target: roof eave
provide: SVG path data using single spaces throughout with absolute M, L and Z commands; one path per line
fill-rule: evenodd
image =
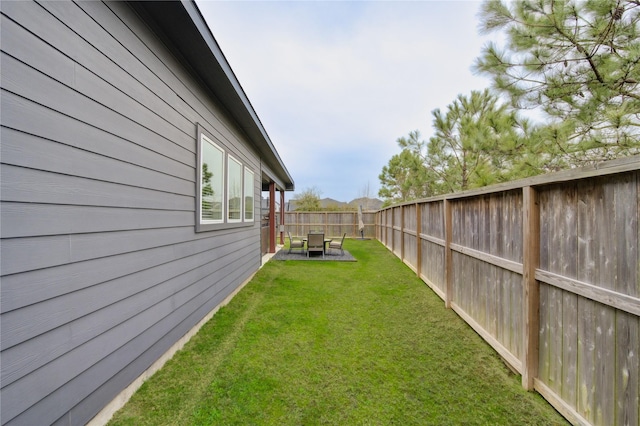
M 130 2 L 135 9 L 144 11 L 167 37 L 188 63 L 189 68 L 195 72 L 200 80 L 211 91 L 240 127 L 260 154 L 263 161 L 276 176 L 272 177 L 281 190 L 294 190 L 293 180 L 239 82 L 230 66 L 196 4 L 191 0 L 182 0 L 178 2 L 156 1 L 142 1 Z

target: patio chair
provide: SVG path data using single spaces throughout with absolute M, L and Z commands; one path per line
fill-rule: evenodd
M 309 257 L 311 252 L 321 252 L 324 259 L 325 249 L 324 234 L 320 233 L 309 233 L 307 239 L 307 257 Z
M 291 253 L 292 249 L 302 249 L 303 252 L 304 250 L 304 241 L 299 237 L 292 237 L 289 231 L 287 231 L 290 242 L 289 251 L 288 253 Z
M 342 238 L 338 241 L 336 241 L 332 240 L 329 244 L 329 250 L 332 249 L 340 249 L 341 251 L 341 255 L 345 255 L 344 254 L 343 244 L 346 236 L 346 233 L 344 233 Z

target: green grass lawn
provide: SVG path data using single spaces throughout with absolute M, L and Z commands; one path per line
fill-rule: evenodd
M 359 262 L 269 261 L 234 299 L 217 313 L 181 351 L 141 387 L 124 408 L 115 415 L 110 425 L 207 425 L 224 424 L 307 425 L 320 424 L 343 425 L 461 425 L 536 425 L 566 424 L 563 418 L 537 394 L 524 391 L 520 385 L 520 377 L 513 375 L 493 350 L 451 310 L 408 268 L 377 241 L 346 240 L 345 246 Z

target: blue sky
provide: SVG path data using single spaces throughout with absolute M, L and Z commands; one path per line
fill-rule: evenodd
M 444 109 L 459 95 L 490 86 L 489 79 L 472 75 L 470 67 L 489 38 L 477 33 L 479 1 L 259 1 L 198 1 L 198 6 L 296 184 L 296 192 L 287 194 L 287 200 L 302 190 L 315 187 L 323 197 L 346 201 L 365 195 L 376 197 L 380 186 L 378 176 L 391 157 L 400 152 L 396 140 L 414 130 L 419 130 L 425 139 L 432 135 L 431 111 L 437 108 Z

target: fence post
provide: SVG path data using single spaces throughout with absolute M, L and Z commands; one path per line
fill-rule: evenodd
M 524 322 L 523 339 L 522 386 L 527 390 L 533 390 L 538 368 L 539 322 L 539 286 L 535 278 L 535 271 L 539 265 L 540 249 L 540 224 L 539 205 L 536 191 L 532 186 L 523 187 L 523 316 Z
M 324 216 L 324 232 L 322 232 L 326 235 L 328 235 L 328 212 L 325 211 Z
M 395 252 L 395 227 L 396 223 L 395 218 L 396 216 L 395 212 L 397 208 L 398 207 L 392 207 L 391 210 L 391 249 L 392 253 Z
M 453 296 L 452 257 L 451 245 L 452 235 L 452 214 L 451 203 L 448 199 L 444 199 L 444 208 L 445 254 L 445 267 L 444 271 L 445 279 L 445 308 L 451 308 L 451 304 Z
M 422 228 L 421 219 L 421 204 L 416 202 L 416 245 L 417 243 L 416 252 L 417 257 L 416 262 L 416 273 L 419 279 L 421 276 L 422 253 L 421 246 L 422 248 L 421 239 Z
M 405 205 L 400 206 L 400 222 L 401 220 L 400 229 L 400 258 L 403 262 L 404 264 L 405 256 L 404 242 L 405 240 L 405 222 L 404 217 L 405 209 Z

